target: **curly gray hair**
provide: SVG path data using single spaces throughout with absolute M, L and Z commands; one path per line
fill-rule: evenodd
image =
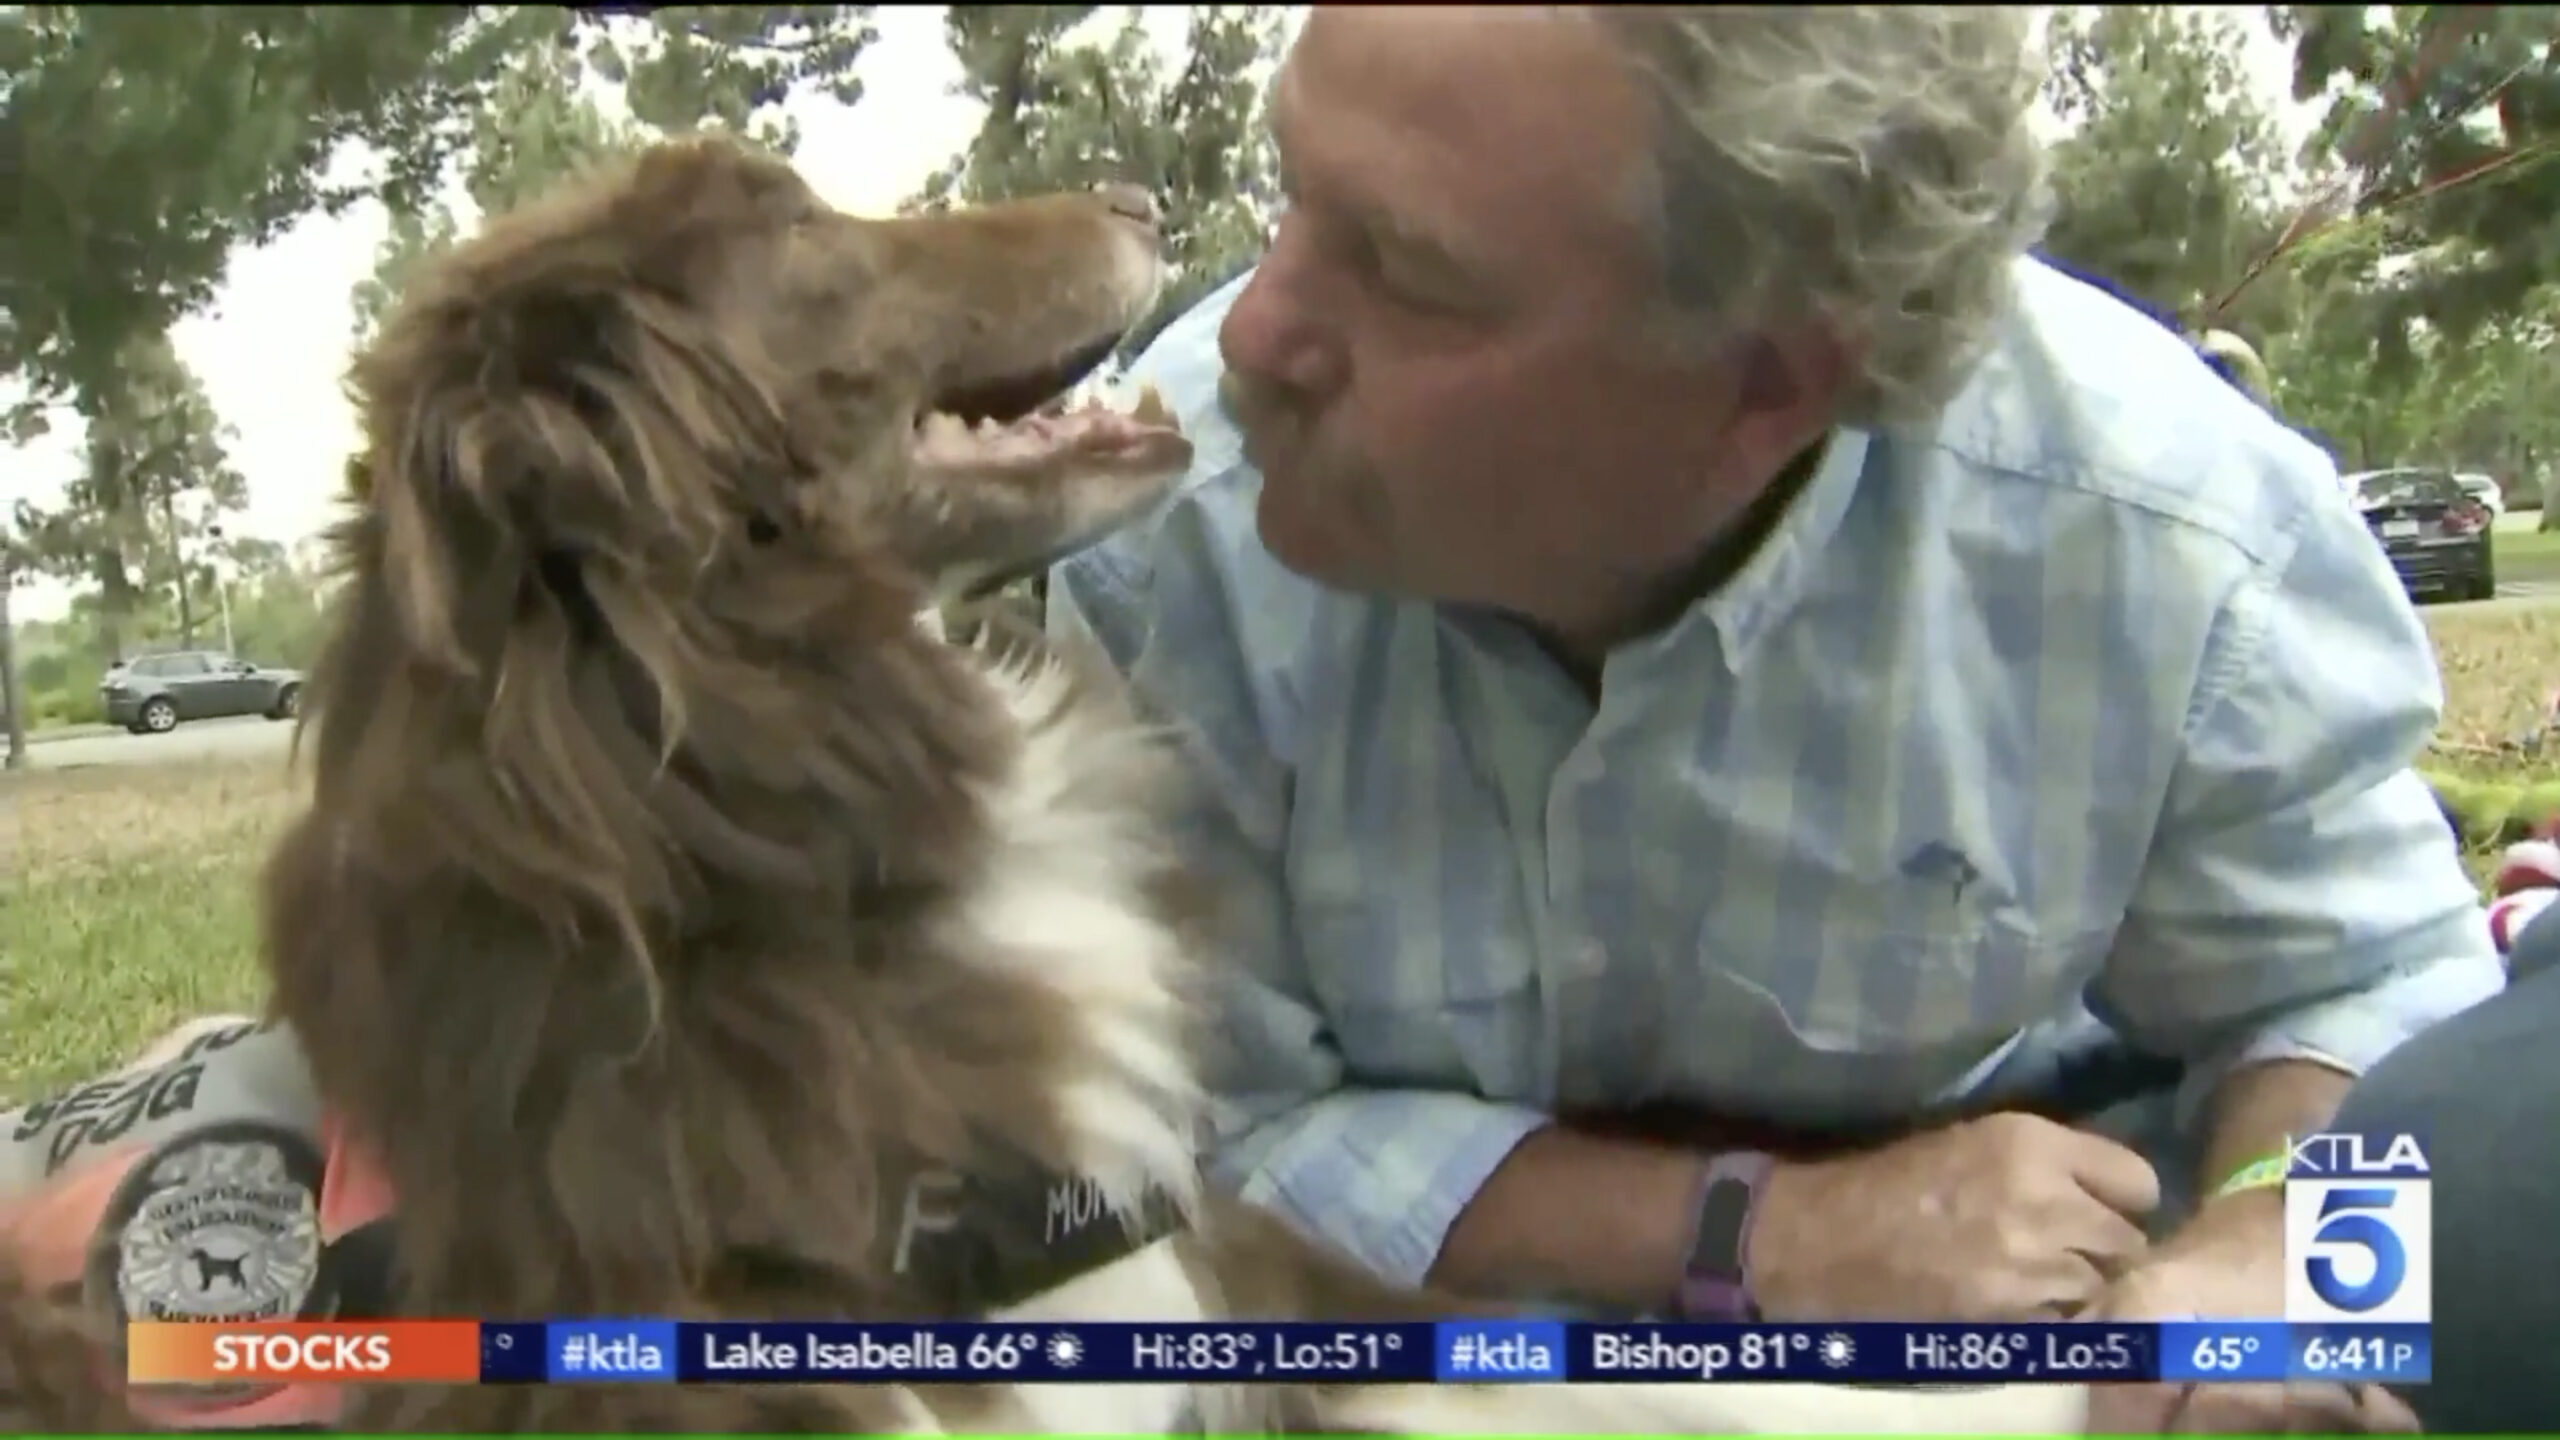
M 1726 335 L 1754 323 L 1813 317 L 1860 339 L 1861 366 L 1843 409 L 1848 424 L 1877 425 L 1924 416 L 1952 395 L 2009 303 L 2012 262 L 2038 239 L 2050 214 L 2043 149 L 2027 123 L 2038 82 L 2028 7 L 1920 6 L 1596 8 L 1649 83 L 1662 123 L 1639 197 L 1647 224 L 1657 227 L 1664 282 L 1681 333 Z

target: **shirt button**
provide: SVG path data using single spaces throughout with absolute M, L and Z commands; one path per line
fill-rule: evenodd
M 1586 940 L 1577 949 L 1572 960 L 1572 972 L 1579 977 L 1594 977 L 1604 972 L 1608 965 L 1608 955 L 1605 947 L 1596 940 Z

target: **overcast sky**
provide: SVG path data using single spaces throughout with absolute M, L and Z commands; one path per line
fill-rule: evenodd
M 380 207 L 368 205 L 341 217 L 311 216 L 266 247 L 236 255 L 211 307 L 181 323 L 173 333 L 177 352 L 199 377 L 223 420 L 237 432 L 229 453 L 249 484 L 250 504 L 236 531 L 293 544 L 328 522 L 356 429 L 340 388 L 351 330 L 350 291 L 369 272 L 386 224 Z M 979 106 L 949 93 L 960 72 L 941 40 L 941 7 L 882 6 L 874 13 L 880 36 L 860 62 L 866 96 L 850 110 L 825 100 L 798 100 L 787 107 L 804 131 L 797 162 L 815 187 L 838 207 L 859 213 L 886 213 L 969 141 L 979 119 Z M 52 502 L 79 464 L 79 427 L 64 415 L 50 436 L 8 457 L 0 495 Z M 2270 98 L 2282 102 L 2289 82 L 2289 56 L 2271 37 L 2261 35 L 2249 58 Z M 41 581 L 19 589 L 14 606 L 21 620 L 56 618 L 69 597 L 60 585 Z M 1167 6 L 1150 14 L 1150 28 L 1169 52 L 1179 51 L 1182 10 Z M 2288 120 L 2305 121 L 2295 107 L 2284 105 Z

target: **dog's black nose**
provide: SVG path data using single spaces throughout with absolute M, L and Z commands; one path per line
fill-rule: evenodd
M 1096 192 L 1115 213 L 1153 228 L 1161 223 L 1161 211 L 1151 192 L 1137 184 L 1116 182 L 1096 186 Z

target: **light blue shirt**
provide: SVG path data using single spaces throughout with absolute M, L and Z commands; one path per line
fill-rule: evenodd
M 2436 726 L 2443 696 L 2426 633 L 2323 454 L 2206 369 L 2180 338 L 2080 282 L 2022 260 L 2016 309 L 1963 393 L 1931 424 L 1892 434 L 1842 433 L 1774 536 L 1734 580 L 1664 632 L 1609 657 L 1597 707 L 1523 634 L 1496 622 L 1324 589 L 1279 567 L 1255 537 L 1256 475 L 1216 402 L 1216 330 L 1241 281 L 1168 328 L 1139 364 L 1198 442 L 1194 474 L 1159 520 L 1061 567 L 1052 581 L 1053 626 L 1100 640 L 1148 703 L 1183 725 L 1202 791 L 1198 855 L 1228 887 L 1238 949 L 1224 958 L 1215 1176 L 1397 1279 L 1423 1275 L 1457 1214 L 1508 1151 L 1550 1113 L 1670 1101 L 1795 1125 L 1895 1119 L 2034 1081 L 2037 1055 L 2098 1017 L 2139 1048 L 2190 1060 L 2189 1103 L 2239 1063 L 2302 1056 L 2354 1071 L 2503 983 L 2476 894 L 2412 760 Z

